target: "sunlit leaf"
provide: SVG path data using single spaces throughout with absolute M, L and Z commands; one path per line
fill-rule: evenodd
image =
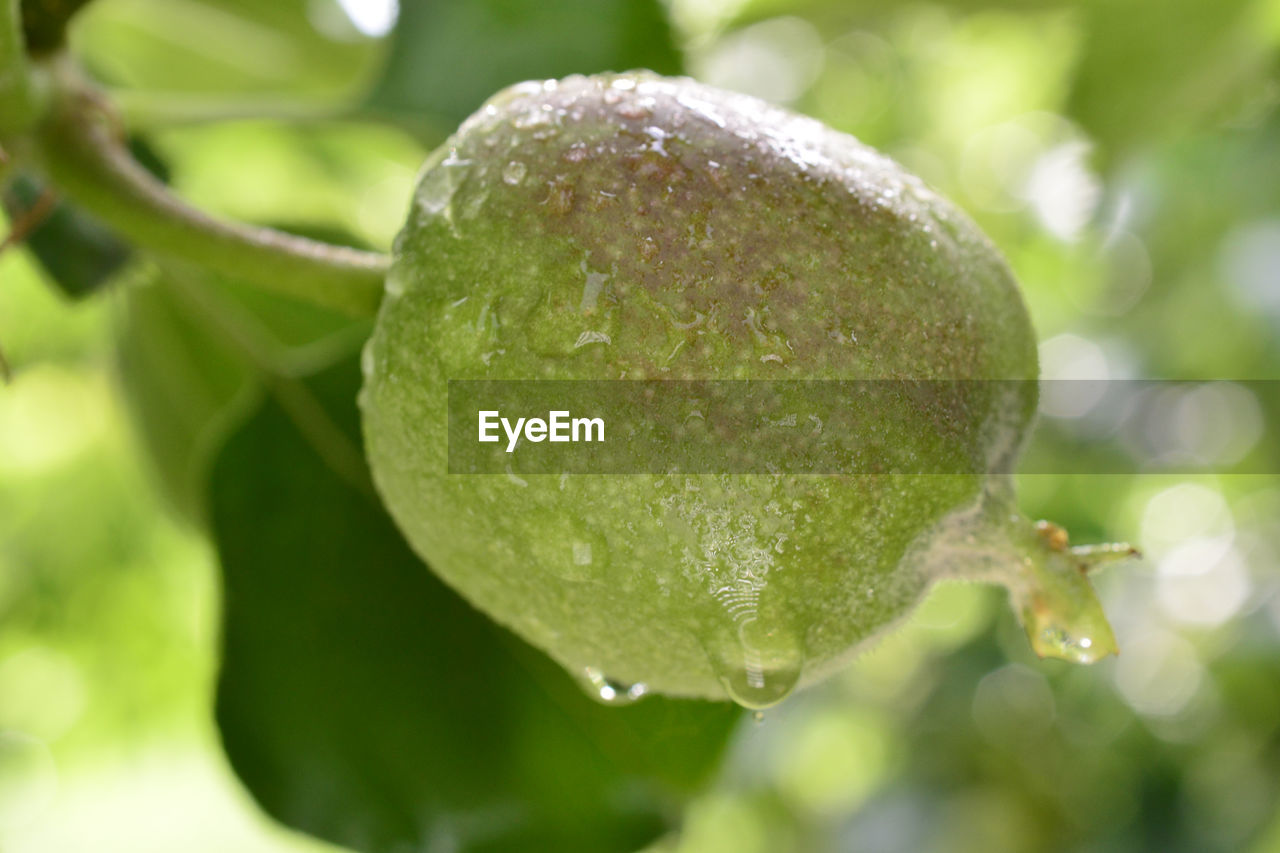
M 119 375 L 126 400 L 165 495 L 183 516 L 198 522 L 204 521 L 204 498 L 209 462 L 226 436 L 251 411 L 263 387 L 286 376 L 312 371 L 354 353 L 367 335 L 367 324 L 285 297 L 183 268 L 151 267 L 141 272 L 124 293 L 125 311 L 118 344 Z

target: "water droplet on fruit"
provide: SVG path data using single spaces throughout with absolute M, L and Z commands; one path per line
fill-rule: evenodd
M 386 297 L 397 298 L 402 296 L 405 291 L 405 283 L 403 274 L 397 268 L 393 268 L 386 278 L 384 288 Z
M 1091 663 L 1100 657 L 1100 651 L 1093 637 L 1083 634 L 1072 633 L 1059 626 L 1051 626 L 1041 630 L 1038 642 L 1033 642 L 1033 646 L 1040 655 L 1081 663 Z
M 478 192 L 467 199 L 463 205 L 462 219 L 474 219 L 481 213 L 488 196 L 488 192 Z
M 803 663 L 803 651 L 798 637 L 783 625 L 768 625 L 754 616 L 735 621 L 729 629 L 704 642 L 704 647 L 721 683 L 731 699 L 746 709 L 761 710 L 778 704 L 793 692 L 799 680 Z
M 567 162 L 576 164 L 581 163 L 590 157 L 590 152 L 584 143 L 579 142 L 572 145 L 562 154 L 562 159 Z
M 652 113 L 652 108 L 650 100 L 646 99 L 646 101 L 629 101 L 619 105 L 617 108 L 617 114 L 624 118 L 634 120 L 640 120 L 649 118 Z
M 453 199 L 464 178 L 471 161 L 457 158 L 456 151 L 451 151 L 448 157 L 435 168 L 426 170 L 416 192 L 415 201 L 419 210 L 430 217 L 438 217 L 444 219 L 456 237 L 457 233 L 453 215 Z
M 584 330 L 578 337 L 573 345 L 573 349 L 577 350 L 585 346 L 596 343 L 601 343 L 607 345 L 612 343 L 611 336 L 604 332 L 593 330 Z
M 600 294 L 612 274 L 592 271 L 588 268 L 585 260 L 579 265 L 585 277 L 582 295 L 578 309 L 583 313 L 591 313 L 595 311 Z
M 1052 534 L 1062 529 L 1041 524 L 1033 527 L 1023 540 L 1031 543 L 1026 555 L 1019 561 L 1006 562 L 1002 567 L 1008 574 L 1004 580 L 1014 598 L 1025 629 L 1034 650 L 1040 657 L 1052 657 L 1079 663 L 1091 663 L 1117 651 L 1115 637 L 1082 566 L 1075 555 L 1065 547 L 1065 532 L 1060 539 Z
M 514 160 L 507 163 L 502 172 L 502 178 L 505 183 L 512 186 L 517 186 L 522 182 L 527 172 L 527 166 L 521 161 Z
M 555 122 L 548 105 L 543 105 L 548 107 L 547 111 L 534 106 L 514 118 L 513 123 L 514 127 L 521 130 L 527 130 L 535 128 L 545 128 Z
M 607 677 L 600 669 L 593 667 L 585 667 L 583 673 L 584 687 L 589 696 L 605 704 L 612 705 L 624 705 L 633 703 L 648 693 L 648 687 L 642 683 L 629 684 Z

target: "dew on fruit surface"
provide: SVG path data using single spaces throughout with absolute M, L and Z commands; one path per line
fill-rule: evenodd
M 707 316 L 701 312 L 695 310 L 691 319 L 687 320 L 682 320 L 672 316 L 670 320 L 672 326 L 676 329 L 684 331 L 692 329 L 699 326 L 706 321 Z
M 420 211 L 431 217 L 439 217 L 446 221 L 452 233 L 456 236 L 457 231 L 453 216 L 453 199 L 463 180 L 471 161 L 457 158 L 456 150 L 452 150 L 447 158 L 433 168 L 428 169 L 424 174 L 415 194 L 415 204 Z
M 576 191 L 573 185 L 567 181 L 558 178 L 549 183 L 549 193 L 545 201 L 550 210 L 558 215 L 565 215 L 573 209 L 576 198 Z
M 462 219 L 475 219 L 482 211 L 488 196 L 487 190 L 475 194 L 465 201 L 463 206 Z
M 505 165 L 502 174 L 502 179 L 505 184 L 512 186 L 517 186 L 522 183 L 527 173 L 527 168 L 526 164 L 518 160 L 512 160 Z
M 582 313 L 590 313 L 595 311 L 599 296 L 612 273 L 602 273 L 589 270 L 585 258 L 580 264 L 580 268 L 585 277 L 582 295 L 580 302 L 579 309 Z
M 530 80 L 518 83 L 513 85 L 506 90 L 511 96 L 530 96 L 538 94 L 543 90 L 543 81 Z
M 403 295 L 405 288 L 405 278 L 398 270 L 394 269 L 388 274 L 384 282 L 384 291 L 386 296 L 392 298 L 397 298 Z
M 596 343 L 602 343 L 609 346 L 612 342 L 610 335 L 604 332 L 592 330 L 584 330 L 578 337 L 573 346 L 574 350 Z
M 597 667 L 585 667 L 582 673 L 583 686 L 589 696 L 604 704 L 617 706 L 630 704 L 640 699 L 648 693 L 648 687 L 642 682 L 631 684 L 609 678 Z
M 519 130 L 527 130 L 544 129 L 552 125 L 556 121 L 549 105 L 543 104 L 541 109 L 537 106 L 531 106 L 513 120 L 513 126 Z
M 628 101 L 617 106 L 616 111 L 623 118 L 634 120 L 640 120 L 649 118 L 652 114 L 651 99 L 646 99 L 643 101 Z
M 668 153 L 664 146 L 665 141 L 670 135 L 661 128 L 655 126 L 651 126 L 644 129 L 645 134 L 653 140 L 649 145 L 649 149 L 665 157 Z
M 676 99 L 679 104 L 720 128 L 727 128 L 727 122 L 720 114 L 716 106 L 709 102 L 686 94 L 679 94 Z
M 1039 642 L 1033 644 L 1039 654 L 1080 663 L 1089 663 L 1097 659 L 1098 653 L 1094 647 L 1094 640 L 1091 636 L 1073 634 L 1057 626 L 1052 626 L 1040 631 Z

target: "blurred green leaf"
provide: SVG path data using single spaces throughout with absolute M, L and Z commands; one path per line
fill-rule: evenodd
M 353 359 L 268 402 L 232 436 L 214 463 L 211 500 L 214 534 L 225 575 L 224 658 L 218 696 L 218 720 L 232 765 L 263 806 L 281 821 L 327 840 L 365 851 L 444 849 L 460 851 L 634 850 L 666 831 L 683 793 L 697 786 L 714 769 L 739 712 L 732 706 L 651 697 L 624 709 L 593 703 L 561 668 L 508 634 L 450 591 L 408 550 L 373 494 L 361 461 L 355 396 L 361 376 Z M 302 394 L 327 421 L 297 417 L 306 406 Z
M 101 288 L 122 271 L 132 256 L 132 247 L 100 219 L 68 202 L 46 194 L 49 188 L 31 174 L 21 174 L 4 190 L 3 205 L 10 220 L 16 222 L 29 215 L 37 219 L 23 241 L 55 286 L 63 293 L 73 298 L 81 298 Z M 129 139 L 130 151 L 142 166 L 159 180 L 168 183 L 170 176 L 168 166 L 144 138 L 135 136 Z M 47 213 L 41 214 L 38 209 L 47 204 L 53 204 Z
M 359 35 L 335 0 L 172 0 L 145 2 L 109 2 L 92 4 L 81 16 L 71 33 L 72 49 L 96 77 L 122 89 L 162 96 L 186 95 L 227 97 L 237 94 L 253 100 L 284 95 L 326 103 L 340 101 L 360 90 L 379 59 L 380 47 L 376 40 Z
M 393 117 L 430 138 L 441 138 L 499 89 L 519 81 L 645 67 L 666 75 L 680 72 L 682 62 L 662 5 L 656 0 L 596 0 L 590 3 L 555 0 L 404 0 L 384 73 L 369 96 L 367 108 L 375 113 Z
M 82 297 L 102 287 L 125 266 L 131 256 L 131 248 L 100 220 L 64 201 L 57 200 L 43 221 L 26 236 L 25 244 L 53 283 L 65 294 L 74 298 Z M 47 187 L 30 175 L 19 175 L 4 194 L 4 208 L 11 221 L 18 221 L 29 212 L 49 202 L 44 198 Z
M 1083 7 L 1086 39 L 1067 107 L 1069 112 L 1112 155 L 1133 144 L 1191 128 L 1208 117 L 1224 120 L 1275 73 L 1271 66 L 1274 49 L 1264 25 L 1265 5 L 1254 0 L 1222 0 L 1210 4 L 1199 0 L 1092 0 Z
M 262 387 L 281 378 L 313 371 L 355 351 L 366 336 L 369 324 L 239 283 L 180 268 L 150 268 L 127 291 L 124 323 L 118 346 L 119 375 L 126 400 L 167 498 L 184 517 L 202 523 L 209 462 L 229 432 L 250 413 Z M 334 233 L 335 242 L 351 242 Z
M 198 519 L 201 515 L 200 503 L 208 461 L 238 414 L 246 414 L 259 383 L 251 362 L 196 314 L 159 272 L 154 270 L 145 280 L 128 289 L 124 323 L 118 346 L 119 373 L 124 396 L 166 496 L 185 518 Z

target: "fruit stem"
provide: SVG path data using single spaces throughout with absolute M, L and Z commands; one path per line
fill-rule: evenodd
M 943 550 L 950 559 L 967 567 L 951 576 L 1003 585 L 1008 590 L 1011 604 L 1037 656 L 1058 658 L 1078 663 L 1092 663 L 1118 651 L 1115 637 L 1088 575 L 1103 565 L 1139 556 L 1139 551 L 1126 543 L 1070 547 L 1066 530 L 1048 521 L 1033 522 L 1011 507 L 1008 495 L 986 502 L 967 527 L 960 528 L 958 543 Z
M 27 130 L 38 118 L 40 106 L 27 57 L 21 22 L 20 0 L 0 0 L 0 136 L 7 136 Z
M 38 153 L 52 181 L 86 209 L 104 219 L 127 238 L 147 249 L 268 289 L 355 316 L 373 316 L 380 302 L 389 259 L 386 255 L 330 245 L 265 228 L 217 220 L 176 197 L 133 158 L 100 98 L 80 88 L 68 88 L 61 104 L 37 130 Z

